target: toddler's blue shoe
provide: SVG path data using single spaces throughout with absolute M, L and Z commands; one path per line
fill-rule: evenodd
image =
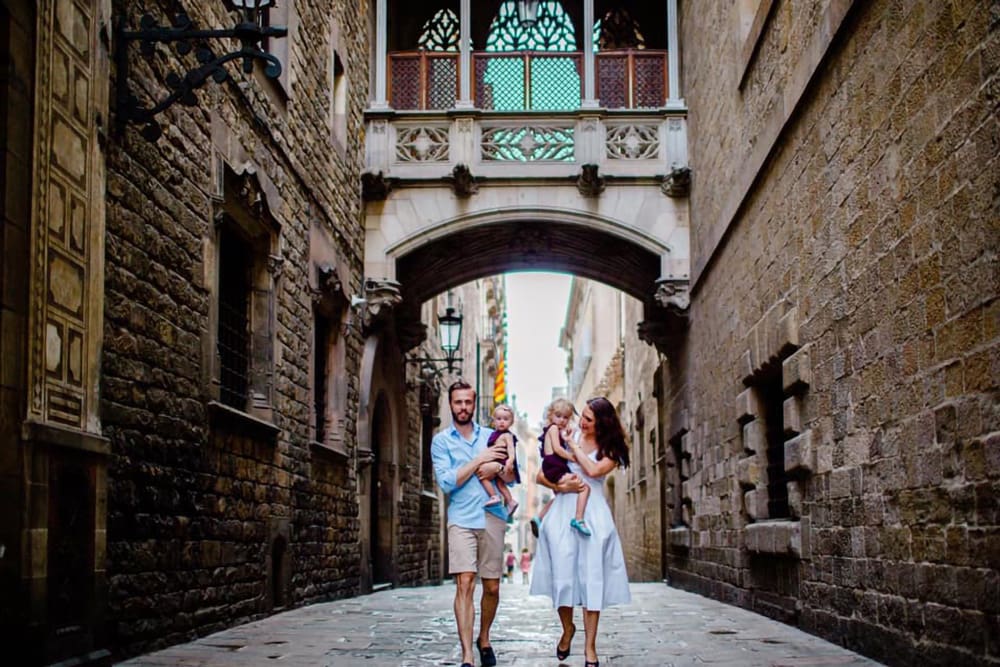
M 536 540 L 539 536 L 541 527 L 541 520 L 536 516 L 531 519 L 530 526 L 531 531 Z
M 583 535 L 588 537 L 592 535 L 592 532 L 586 524 L 585 520 L 578 520 L 574 518 L 570 521 L 570 526 Z

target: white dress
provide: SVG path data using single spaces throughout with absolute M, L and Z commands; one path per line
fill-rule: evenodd
M 570 526 L 570 521 L 575 517 L 577 493 L 558 493 L 542 522 L 532 574 L 531 595 L 546 595 L 552 599 L 554 607 L 569 606 L 583 606 L 586 610 L 599 611 L 611 605 L 629 603 L 631 599 L 622 547 L 609 506 L 603 492 L 603 478 L 591 478 L 574 462 L 569 462 L 570 469 L 591 487 L 591 491 L 584 516 L 587 525 L 593 533 L 590 537 L 584 536 Z M 596 450 L 589 455 L 596 462 Z

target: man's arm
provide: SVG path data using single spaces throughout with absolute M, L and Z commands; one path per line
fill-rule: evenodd
M 432 441 L 431 456 L 437 482 L 439 486 L 445 494 L 449 494 L 455 489 L 465 484 L 482 464 L 491 461 L 495 461 L 502 457 L 503 453 L 492 448 L 485 449 L 467 463 L 455 468 L 447 450 L 447 446 L 442 439 L 435 437 Z

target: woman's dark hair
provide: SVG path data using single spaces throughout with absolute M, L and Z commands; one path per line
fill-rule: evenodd
M 622 468 L 627 468 L 629 464 L 629 453 L 624 430 L 613 405 L 605 397 L 598 397 L 587 400 L 587 405 L 594 414 L 595 437 L 598 445 L 598 459 L 606 456 L 614 461 Z

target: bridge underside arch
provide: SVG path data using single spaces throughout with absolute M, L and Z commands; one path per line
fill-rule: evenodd
M 410 250 L 396 259 L 396 278 L 401 285 L 405 308 L 409 310 L 447 289 L 482 277 L 516 271 L 543 271 L 564 272 L 601 282 L 625 292 L 649 306 L 652 302 L 657 279 L 661 277 L 661 256 L 615 233 L 568 222 L 514 221 L 465 226 Z

